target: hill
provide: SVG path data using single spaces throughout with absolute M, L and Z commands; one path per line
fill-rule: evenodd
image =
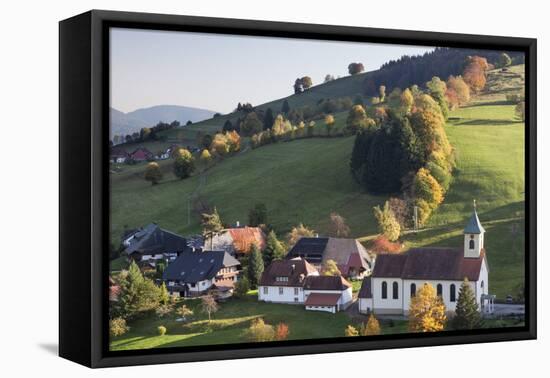
M 159 105 L 151 107 L 138 109 L 129 113 L 125 113 L 113 108 L 110 109 L 111 124 L 111 135 L 124 135 L 139 131 L 142 127 L 150 127 L 155 125 L 159 122 L 169 123 L 173 121 L 179 121 L 183 126 L 187 121 L 198 122 L 210 118 L 216 113 L 213 111 L 197 108 L 172 105 Z

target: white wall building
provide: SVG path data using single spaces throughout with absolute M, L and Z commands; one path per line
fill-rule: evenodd
M 359 295 L 359 312 L 367 313 L 373 311 L 378 314 L 408 314 L 411 299 L 424 283 L 428 283 L 434 287 L 443 300 L 447 310 L 451 313 L 455 311 L 459 290 L 465 278 L 468 279 L 480 308 L 491 308 L 484 301 L 488 293 L 488 267 L 484 244 L 484 231 L 475 209 L 464 231 L 464 248 L 414 248 L 402 254 L 380 254 L 376 260 L 372 276 L 364 280 Z
M 277 260 L 272 262 L 263 273 L 258 288 L 258 300 L 267 302 L 304 304 L 304 291 L 303 287 L 306 277 L 313 275 L 318 276 L 318 271 L 310 264 L 306 261 L 300 258 L 288 260 Z

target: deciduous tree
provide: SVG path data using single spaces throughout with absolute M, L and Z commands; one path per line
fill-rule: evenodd
M 350 337 L 359 336 L 359 331 L 354 327 L 352 325 L 348 325 L 346 328 L 344 333 L 346 337 Z
M 364 71 L 364 65 L 361 63 L 350 63 L 348 66 L 348 71 L 350 75 L 355 75 Z
M 330 214 L 329 235 L 335 237 L 348 237 L 350 233 L 350 228 L 346 223 L 345 218 L 335 212 Z
M 158 182 L 162 179 L 163 175 L 161 170 L 159 164 L 155 162 L 151 162 L 147 164 L 147 165 L 144 176 L 145 180 L 151 182 L 153 186 L 154 185 L 158 184 Z
M 173 168 L 174 173 L 178 178 L 183 179 L 191 176 L 192 173 L 195 169 L 194 158 L 190 151 L 186 149 L 180 148 L 177 153 L 174 159 Z
M 257 318 L 259 319 L 252 320 L 251 325 L 247 332 L 248 338 L 252 341 L 256 342 L 260 342 L 273 341 L 276 335 L 274 327 L 270 325 L 266 324 L 262 318 Z
M 398 239 L 400 235 L 401 229 L 399 222 L 396 219 L 394 214 L 389 205 L 389 201 L 386 201 L 382 210 L 379 206 L 373 207 L 374 215 L 377 220 L 380 233 L 387 237 L 389 241 L 394 241 Z
M 360 335 L 363 336 L 379 335 L 381 333 L 381 329 L 378 321 L 373 314 L 370 314 L 367 323 L 363 323 L 360 330 Z
M 328 259 L 323 263 L 322 268 L 322 275 L 327 276 L 341 276 L 341 273 L 335 261 L 331 259 Z
M 211 314 L 217 312 L 219 308 L 218 303 L 217 303 L 212 295 L 206 295 L 202 297 L 201 304 L 201 310 L 208 315 L 209 323 L 211 320 Z
M 324 120 L 326 128 L 327 128 L 327 135 L 329 135 L 330 136 L 335 124 L 335 120 L 333 115 L 331 114 L 327 114 L 329 115 L 326 115 Z
M 221 231 L 223 228 L 223 224 L 220 217 L 216 207 L 212 214 L 204 213 L 200 216 L 202 217 L 201 223 L 203 227 L 203 234 L 206 235 L 217 232 Z
M 432 285 L 425 283 L 417 292 L 415 296 L 411 300 L 409 310 L 409 330 L 413 332 L 436 332 L 444 330 L 447 319 L 445 313 L 446 309 L 441 297 L 437 296 L 436 291 Z
M 298 226 L 293 227 L 291 231 L 288 236 L 288 243 L 289 247 L 291 247 L 295 245 L 300 238 L 305 237 L 313 237 L 315 234 L 314 230 L 310 229 L 302 224 L 301 222 Z

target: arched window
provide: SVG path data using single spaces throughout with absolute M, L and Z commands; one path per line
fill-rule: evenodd
M 442 287 L 442 284 L 437 284 L 437 296 L 440 296 L 441 298 L 443 289 Z
M 481 290 L 482 294 L 485 294 L 484 285 L 484 281 L 481 281 Z
M 472 238 L 469 242 L 469 249 L 472 250 L 475 248 L 475 242 Z
M 388 282 L 384 281 L 382 283 L 382 299 L 387 299 L 387 283 Z
M 410 288 L 410 296 L 411 298 L 416 296 L 416 285 L 415 283 L 411 283 Z
M 394 299 L 398 299 L 398 284 L 395 280 L 392 285 L 392 298 Z
M 451 284 L 450 287 L 450 300 L 451 302 L 455 302 L 456 300 L 456 289 L 455 284 Z

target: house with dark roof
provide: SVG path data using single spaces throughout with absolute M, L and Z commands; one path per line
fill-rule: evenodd
M 124 149 L 115 147 L 111 149 L 110 154 L 110 163 L 117 163 L 122 164 L 120 163 L 125 163 L 126 161 L 129 157 L 129 155 Z
M 234 256 L 242 256 L 250 252 L 251 247 L 254 243 L 261 251 L 265 248 L 266 242 L 266 238 L 264 233 L 260 227 L 244 227 L 236 226 L 238 227 L 224 229 L 217 233 L 207 236 L 204 241 L 204 249 L 209 250 L 223 250 Z
M 364 280 L 359 295 L 359 311 L 366 313 L 373 311 L 379 314 L 407 314 L 411 300 L 424 283 L 428 283 L 434 287 L 446 306 L 447 311 L 454 313 L 458 297 L 458 291 L 466 277 L 469 281 L 479 306 L 485 311 L 491 311 L 495 296 L 489 295 L 488 278 L 489 270 L 484 242 L 484 231 L 474 205 L 474 211 L 463 232 L 464 236 L 464 246 L 459 248 L 449 247 L 442 247 L 413 248 L 403 254 L 380 254 L 376 259 L 371 278 Z
M 219 294 L 225 293 L 224 297 L 230 296 L 233 291 L 234 283 L 237 282 L 240 271 L 240 262 L 224 251 L 203 251 L 199 250 L 195 251 L 186 250 L 177 257 L 173 262 L 169 264 L 163 274 L 163 278 L 170 293 L 184 297 L 197 296 L 205 293 L 210 290 L 214 290 Z
M 124 232 L 122 240 L 122 243 L 125 248 L 123 254 L 139 263 L 146 264 L 154 263 L 159 260 L 173 261 L 182 253 L 187 250 L 192 251 L 194 250 L 185 238 L 170 231 L 164 230 L 154 223 L 150 223 L 144 227 Z
M 304 259 L 298 257 L 291 259 L 273 261 L 263 273 L 258 286 L 258 300 L 268 302 L 305 305 L 306 310 L 323 311 L 334 313 L 348 307 L 352 302 L 352 286 L 345 278 L 338 276 L 320 276 L 318 271 Z
M 304 282 L 308 276 L 318 276 L 319 272 L 310 264 L 305 260 L 299 257 L 294 259 L 284 260 L 274 260 L 264 271 L 258 285 L 258 300 L 267 302 L 300 304 L 304 304 Z
M 343 276 L 352 279 L 367 277 L 371 272 L 372 258 L 360 242 L 355 239 L 326 237 L 302 237 L 298 241 L 287 254 L 287 258 L 292 258 L 299 257 L 303 258 L 319 270 L 327 260 L 334 260 Z

